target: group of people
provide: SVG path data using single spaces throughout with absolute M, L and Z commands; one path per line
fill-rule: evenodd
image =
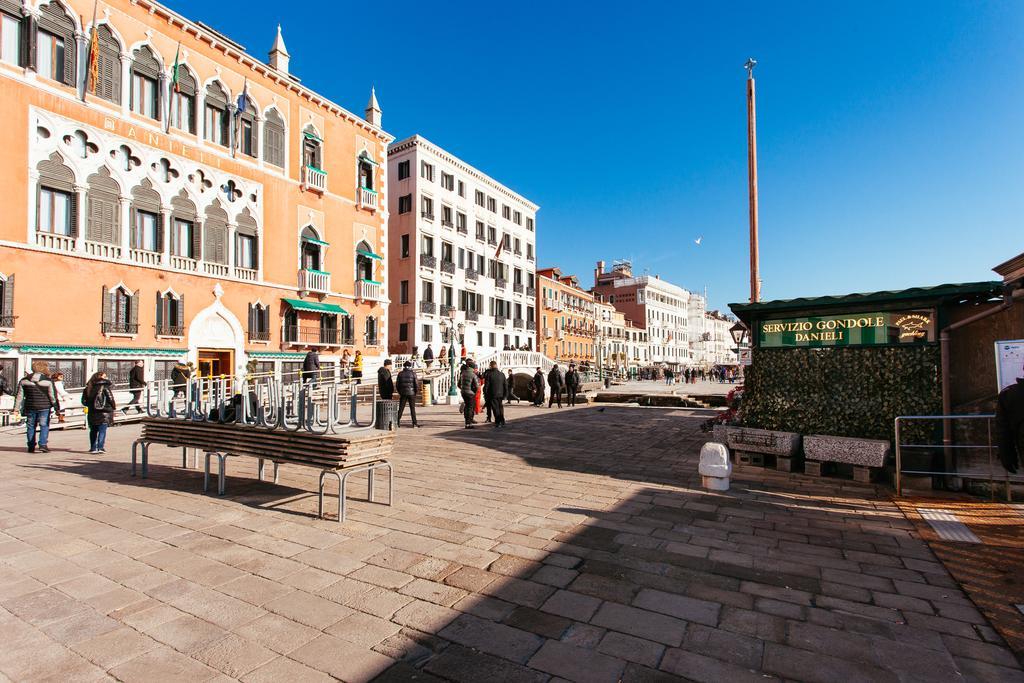
M 559 365 L 555 364 L 547 374 L 545 383 L 545 374 L 538 366 L 530 384 L 533 405 L 543 407 L 545 384 L 550 390 L 548 404 L 548 409 L 557 404 L 557 408 L 562 408 L 562 392 L 566 393 L 568 406 L 573 406 L 577 404 L 577 398 L 582 390 L 582 378 L 575 364 L 571 362 L 567 371 L 563 373 Z
M 364 360 L 361 350 L 356 350 L 354 356 L 346 348 L 340 360 L 341 379 L 350 378 L 357 384 L 361 384 L 363 375 Z M 311 382 L 316 385 L 321 378 L 321 370 L 322 366 L 318 352 L 314 349 L 310 349 L 303 359 L 301 376 L 303 382 Z
M 686 368 L 677 374 L 670 368 L 665 368 L 662 372 L 666 384 L 672 385 L 678 383 L 694 384 L 698 381 L 711 381 L 723 383 L 730 382 L 735 382 L 737 375 L 735 370 L 724 366 L 716 366 L 712 368 Z M 643 375 L 643 378 L 657 380 L 657 372 Z

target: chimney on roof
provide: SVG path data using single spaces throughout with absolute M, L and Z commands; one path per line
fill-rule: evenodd
M 600 277 L 604 272 L 605 263 L 602 259 L 602 261 L 597 261 L 596 266 L 594 273 L 594 277 L 595 285 L 597 284 Z
M 285 74 L 289 74 L 289 64 L 290 56 L 284 43 L 280 24 L 278 24 L 276 37 L 269 55 L 269 65 L 276 70 Z
M 375 94 L 375 88 L 371 87 L 371 94 L 366 108 L 364 117 L 367 122 L 379 128 L 381 127 L 382 113 Z

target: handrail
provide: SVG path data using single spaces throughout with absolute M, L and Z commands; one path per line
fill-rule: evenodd
M 964 479 L 985 480 L 989 481 L 991 499 L 995 499 L 995 470 L 993 457 L 992 422 L 995 418 L 994 414 L 962 414 L 958 415 L 927 415 L 899 416 L 894 419 L 895 443 L 895 487 L 897 497 L 902 495 L 902 475 L 911 475 L 957 477 Z M 923 444 L 903 443 L 901 437 L 901 421 L 933 421 L 974 420 L 983 419 L 987 421 L 987 442 L 983 444 L 947 444 L 943 443 Z M 988 453 L 988 474 L 965 472 L 944 472 L 913 470 L 903 470 L 902 465 L 903 450 L 912 448 L 953 449 L 969 450 L 974 449 L 986 449 Z M 1009 473 L 1004 471 L 1002 482 L 1005 486 L 1007 502 L 1011 500 L 1010 483 L 1024 483 L 1024 476 L 1011 477 Z

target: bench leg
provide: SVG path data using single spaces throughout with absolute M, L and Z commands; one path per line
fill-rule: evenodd
M 372 503 L 374 499 L 374 475 L 375 467 L 371 466 L 368 471 L 368 502 Z
M 207 451 L 205 454 L 204 479 L 203 488 L 203 492 L 208 492 L 209 487 L 210 467 L 210 463 L 211 453 Z
M 141 474 L 142 478 L 146 478 L 148 475 L 148 459 L 149 449 L 151 444 L 147 442 L 142 444 L 142 455 Z
M 258 461 L 258 480 L 263 482 L 264 474 L 264 459 L 260 458 Z
M 188 455 L 188 447 L 182 447 L 182 468 L 187 469 L 188 467 L 187 455 Z
M 136 476 L 137 451 L 140 444 L 140 440 L 137 440 L 132 443 L 131 450 L 131 465 L 130 476 Z
M 226 483 L 225 485 L 226 471 L 226 462 L 229 454 L 224 454 L 218 453 L 219 462 L 218 485 L 218 495 L 221 496 L 225 495 Z
M 273 466 L 273 472 L 274 480 L 273 480 L 275 484 L 279 483 L 279 463 L 274 461 Z

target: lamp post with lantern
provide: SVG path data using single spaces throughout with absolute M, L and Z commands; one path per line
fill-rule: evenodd
M 460 346 L 464 345 L 465 325 L 462 323 L 455 324 L 455 317 L 456 313 L 454 307 L 449 313 L 449 318 L 441 318 L 441 329 L 443 341 L 448 347 L 448 360 L 450 376 L 450 386 L 448 394 L 450 403 L 458 394 L 456 387 L 455 354 L 454 348 L 456 340 Z
M 731 327 L 729 331 L 736 346 L 737 370 L 739 371 L 741 367 L 740 360 L 740 354 L 741 346 L 748 342 L 748 337 L 749 329 L 741 322 L 739 321 Z

